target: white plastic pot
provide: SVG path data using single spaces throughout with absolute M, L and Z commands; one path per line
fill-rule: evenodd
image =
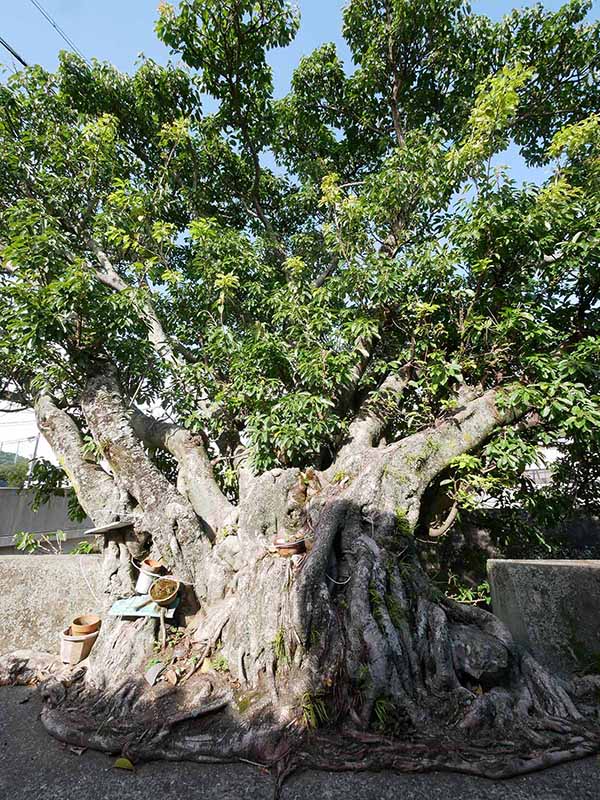
M 151 573 L 146 573 L 142 567 L 139 573 L 135 588 L 136 593 L 143 595 L 148 594 L 150 588 L 155 579 Z
M 98 635 L 99 631 L 95 631 L 89 634 L 74 636 L 70 635 L 70 627 L 63 631 L 61 635 L 60 654 L 63 663 L 74 665 L 87 658 L 93 646 Z
M 140 566 L 134 561 L 133 562 L 134 567 L 138 569 L 139 573 L 135 588 L 135 593 L 143 595 L 148 594 L 153 581 L 163 576 L 160 574 L 152 572 L 146 563 L 142 562 Z

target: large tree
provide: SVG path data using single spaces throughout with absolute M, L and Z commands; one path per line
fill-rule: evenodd
M 493 614 L 449 600 L 430 582 L 419 561 L 419 541 L 444 535 L 459 509 L 484 495 L 524 493 L 520 475 L 543 446 L 560 443 L 563 460 L 551 492 L 594 505 L 598 486 L 600 235 L 600 26 L 585 21 L 590 4 L 574 0 L 554 13 L 535 6 L 493 22 L 458 0 L 349 0 L 342 22 L 354 64 L 345 66 L 331 43 L 299 61 L 288 96 L 276 100 L 266 53 L 293 40 L 299 18 L 286 0 L 187 0 L 160 7 L 157 33 L 179 58 L 177 67 L 143 60 L 133 75 L 64 54 L 54 76 L 35 66 L 9 78 L 0 89 L 0 374 L 3 399 L 32 407 L 83 509 L 99 526 L 131 519 L 132 529 L 106 533 L 104 556 L 106 604 L 133 591 L 132 557 L 160 556 L 187 586 L 187 604 L 196 603 L 191 662 L 205 666 L 174 689 L 166 682 L 151 690 L 142 679 L 157 634 L 155 622 L 106 619 L 85 677 L 47 685 L 43 721 L 51 732 L 67 741 L 144 757 L 251 760 L 279 764 L 280 778 L 297 763 L 344 768 L 441 766 L 490 775 L 512 774 L 597 748 L 594 681 L 564 682 L 519 650 Z M 545 171 L 537 185 L 515 182 L 501 164 L 504 150 Z M 274 534 L 305 537 L 311 550 L 303 557 L 279 558 L 270 547 Z

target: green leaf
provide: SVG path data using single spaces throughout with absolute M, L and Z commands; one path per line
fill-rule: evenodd
M 121 756 L 114 761 L 113 767 L 117 769 L 126 770 L 134 772 L 135 768 L 132 762 L 128 758 Z

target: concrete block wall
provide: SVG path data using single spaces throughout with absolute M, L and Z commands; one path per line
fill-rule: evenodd
M 59 637 L 62 630 L 68 626 L 74 617 L 86 613 L 98 613 L 101 605 L 101 555 L 74 556 L 70 555 L 31 556 L 25 555 L 11 556 L 4 555 L 0 557 L 0 655 L 19 649 L 31 649 L 59 653 Z
M 18 553 L 14 547 L 13 536 L 17 533 L 22 531 L 34 533 L 47 533 L 62 530 L 67 534 L 67 541 L 63 545 L 63 551 L 68 552 L 69 548 L 75 546 L 83 536 L 83 531 L 94 526 L 91 520 L 87 519 L 82 522 L 75 522 L 69 519 L 67 507 L 67 498 L 59 496 L 53 497 L 36 512 L 32 511 L 31 504 L 33 497 L 33 493 L 26 489 L 22 491 L 12 488 L 0 487 L 0 553 L 5 555 Z
M 551 671 L 567 675 L 574 672 L 600 674 L 600 561 L 583 559 L 555 560 L 512 560 L 491 559 L 487 562 L 491 590 L 493 611 L 509 629 L 515 640 L 530 652 Z

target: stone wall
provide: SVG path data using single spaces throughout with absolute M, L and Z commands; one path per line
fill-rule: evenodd
M 28 556 L 12 556 L 2 555 L 0 559 L 0 655 L 19 649 L 42 650 L 55 653 L 59 653 L 59 635 L 77 615 L 99 611 L 101 595 L 100 571 L 101 555 L 74 556 L 70 555 Z

